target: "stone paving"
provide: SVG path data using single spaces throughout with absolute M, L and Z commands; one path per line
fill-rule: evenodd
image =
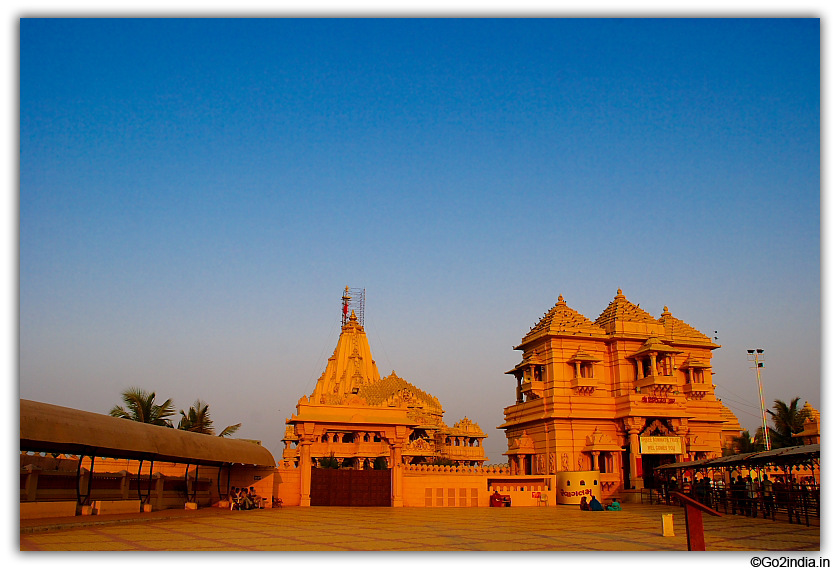
M 575 507 L 521 508 L 380 508 L 300 507 L 238 512 L 210 508 L 197 511 L 164 511 L 157 513 L 64 519 L 21 521 L 20 551 L 123 551 L 128 550 L 161 551 L 266 550 L 275 551 L 686 551 L 684 516 L 681 508 L 653 505 L 626 505 L 622 512 L 583 512 Z M 707 549 L 722 551 L 816 551 L 820 549 L 820 528 L 737 516 L 712 517 L 704 515 Z M 674 537 L 661 537 L 661 517 L 663 513 L 674 513 Z

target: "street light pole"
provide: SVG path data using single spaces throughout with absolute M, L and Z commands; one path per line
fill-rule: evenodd
M 761 416 L 763 428 L 765 450 L 770 450 L 770 443 L 766 419 L 765 402 L 761 378 L 760 371 L 764 366 L 764 349 L 747 349 L 748 357 L 754 364 L 750 368 L 755 368 L 761 409 Z

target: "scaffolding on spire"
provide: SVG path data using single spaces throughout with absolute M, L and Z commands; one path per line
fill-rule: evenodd
M 351 311 L 355 311 L 356 316 L 359 323 L 362 327 L 364 326 L 365 288 L 350 288 L 347 285 L 342 296 L 342 326 L 348 322 Z

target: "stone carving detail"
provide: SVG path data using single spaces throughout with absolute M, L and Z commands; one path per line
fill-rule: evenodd
M 667 423 L 672 432 L 681 436 L 685 430 L 685 426 L 679 417 L 669 420 L 668 419 Z
M 434 445 L 427 441 L 422 439 L 417 439 L 408 443 L 405 448 L 406 451 L 435 451 Z
M 569 458 L 567 453 L 563 453 L 561 457 L 561 462 L 562 470 L 564 471 L 568 471 L 570 470 L 569 465 Z
M 623 420 L 625 431 L 629 434 L 635 433 L 639 433 L 644 425 L 642 418 L 634 417 L 624 417 Z
M 617 445 L 614 440 L 614 438 L 600 431 L 599 427 L 596 427 L 594 431 L 591 435 L 586 437 L 586 444 L 597 450 L 598 449 L 603 449 L 607 446 L 612 446 Z
M 556 461 L 555 452 L 554 454 L 553 452 L 549 454 L 549 474 L 555 474 L 556 472 Z
M 422 405 L 422 402 L 408 389 L 405 388 L 393 394 L 387 399 L 387 406 L 408 407 L 418 407 Z
M 453 424 L 453 431 L 474 434 L 483 434 L 480 427 L 466 417 L 465 418 Z
M 355 407 L 362 406 L 367 406 L 365 399 L 360 397 L 352 394 L 348 396 L 346 395 L 342 398 L 341 403 L 342 405 L 357 406 Z
M 444 425 L 442 418 L 433 414 L 421 411 L 416 408 L 410 408 L 407 414 L 409 419 L 414 422 L 421 425 L 426 425 L 439 426 L 443 427 Z
M 541 454 L 537 456 L 537 474 L 541 474 L 541 475 L 545 474 L 545 458 L 543 454 Z
M 677 435 L 669 427 L 658 420 L 653 420 L 649 425 L 640 435 L 647 436 L 656 434 L 665 435 Z
M 526 432 L 520 432 L 512 436 L 509 436 L 508 446 L 509 450 L 527 454 L 531 453 L 535 453 L 534 448 L 534 441 Z

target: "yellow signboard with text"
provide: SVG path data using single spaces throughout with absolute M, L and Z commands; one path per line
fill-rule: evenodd
M 678 436 L 640 436 L 640 445 L 642 454 L 670 454 L 679 455 L 683 454 L 683 445 L 682 438 Z

